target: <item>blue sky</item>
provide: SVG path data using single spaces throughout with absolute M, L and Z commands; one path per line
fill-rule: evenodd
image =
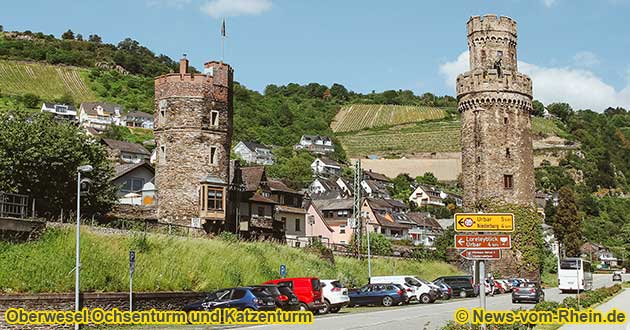
M 567 101 L 577 108 L 592 108 L 598 112 L 608 105 L 630 107 L 630 0 L 564 0 L 438 1 L 248 0 L 58 0 L 54 1 L 32 0 L 11 1 L 3 0 L 0 21 L 6 30 L 33 30 L 58 36 L 68 28 L 85 36 L 97 32 L 105 42 L 115 43 L 127 37 L 137 40 L 157 53 L 163 53 L 177 60 L 185 52 L 198 69 L 207 60 L 220 58 L 220 26 L 222 17 L 227 17 L 227 35 L 224 60 L 234 66 L 236 80 L 253 89 L 262 91 L 267 84 L 320 82 L 328 85 L 338 82 L 355 91 L 366 92 L 393 89 L 410 89 L 417 93 L 453 94 L 453 81 L 456 74 L 467 69 L 465 24 L 469 16 L 490 13 L 509 16 L 518 21 L 520 70 L 533 76 L 535 97 L 545 102 Z

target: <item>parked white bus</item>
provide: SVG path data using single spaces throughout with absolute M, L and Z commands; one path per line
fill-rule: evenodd
M 559 288 L 562 293 L 569 291 L 587 291 L 592 289 L 593 283 L 593 276 L 591 263 L 580 258 L 566 258 L 560 260 L 558 272 L 558 280 Z

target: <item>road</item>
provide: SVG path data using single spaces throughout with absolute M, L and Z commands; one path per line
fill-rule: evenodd
M 381 330 L 385 327 L 398 330 L 438 329 L 450 320 L 453 320 L 453 314 L 459 308 L 473 308 L 478 307 L 478 298 L 458 299 L 435 304 L 421 305 L 411 305 L 400 308 L 394 308 L 387 310 L 380 310 L 372 312 L 331 315 L 317 317 L 312 325 L 269 325 L 248 327 L 239 329 L 292 330 L 317 330 L 324 329 L 347 330 L 353 329 L 370 330 Z M 534 304 L 512 304 L 510 293 L 487 298 L 487 310 L 506 310 L 518 308 L 530 309 Z M 561 294 L 557 288 L 545 289 L 545 296 L 546 300 L 560 301 L 570 294 Z M 594 288 L 613 285 L 611 275 L 596 275 L 594 277 Z M 619 308 L 623 307 L 626 312 L 630 313 L 630 299 L 626 299 L 623 303 L 619 303 L 619 297 L 629 297 L 629 290 L 608 303 Z M 624 281 L 630 280 L 630 275 L 624 275 Z M 562 328 L 568 330 L 575 330 L 583 328 Z M 601 329 L 601 326 L 587 329 Z M 626 328 L 618 328 L 625 330 L 630 330 Z

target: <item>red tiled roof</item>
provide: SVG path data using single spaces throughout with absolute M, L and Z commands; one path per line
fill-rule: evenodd
M 245 167 L 241 168 L 242 181 L 245 186 L 245 191 L 256 191 L 260 184 L 261 180 L 266 179 L 264 176 L 265 170 L 263 166 L 255 166 L 253 167 Z

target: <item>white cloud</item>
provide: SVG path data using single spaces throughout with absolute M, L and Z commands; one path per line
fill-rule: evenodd
M 201 11 L 213 17 L 218 18 L 228 16 L 251 15 L 255 15 L 260 14 L 271 9 L 272 5 L 271 0 L 214 0 L 205 3 L 201 7 Z
M 606 83 L 591 71 L 584 69 L 569 67 L 556 68 L 539 66 L 525 62 L 518 61 L 519 71 L 532 77 L 534 98 L 545 104 L 556 102 L 567 102 L 575 109 L 590 109 L 594 111 L 601 112 L 610 106 L 621 106 L 625 108 L 630 108 L 630 80 L 625 88 L 618 91 L 612 86 Z M 454 91 L 456 75 L 469 70 L 468 53 L 467 51 L 460 54 L 456 60 L 441 64 L 439 68 L 440 73 L 445 77 L 446 84 Z
M 577 53 L 576 53 L 573 58 L 574 65 L 580 67 L 592 67 L 597 65 L 600 63 L 599 59 L 596 54 L 593 53 L 589 51 L 581 51 Z
M 547 7 L 549 8 L 549 7 L 553 6 L 556 2 L 556 0 L 543 0 L 543 4 Z
M 446 85 L 450 86 L 454 92 L 455 89 L 456 79 L 458 75 L 465 72 L 469 70 L 469 52 L 465 51 L 459 55 L 455 61 L 445 63 L 441 64 L 439 68 L 439 72 L 444 76 Z

